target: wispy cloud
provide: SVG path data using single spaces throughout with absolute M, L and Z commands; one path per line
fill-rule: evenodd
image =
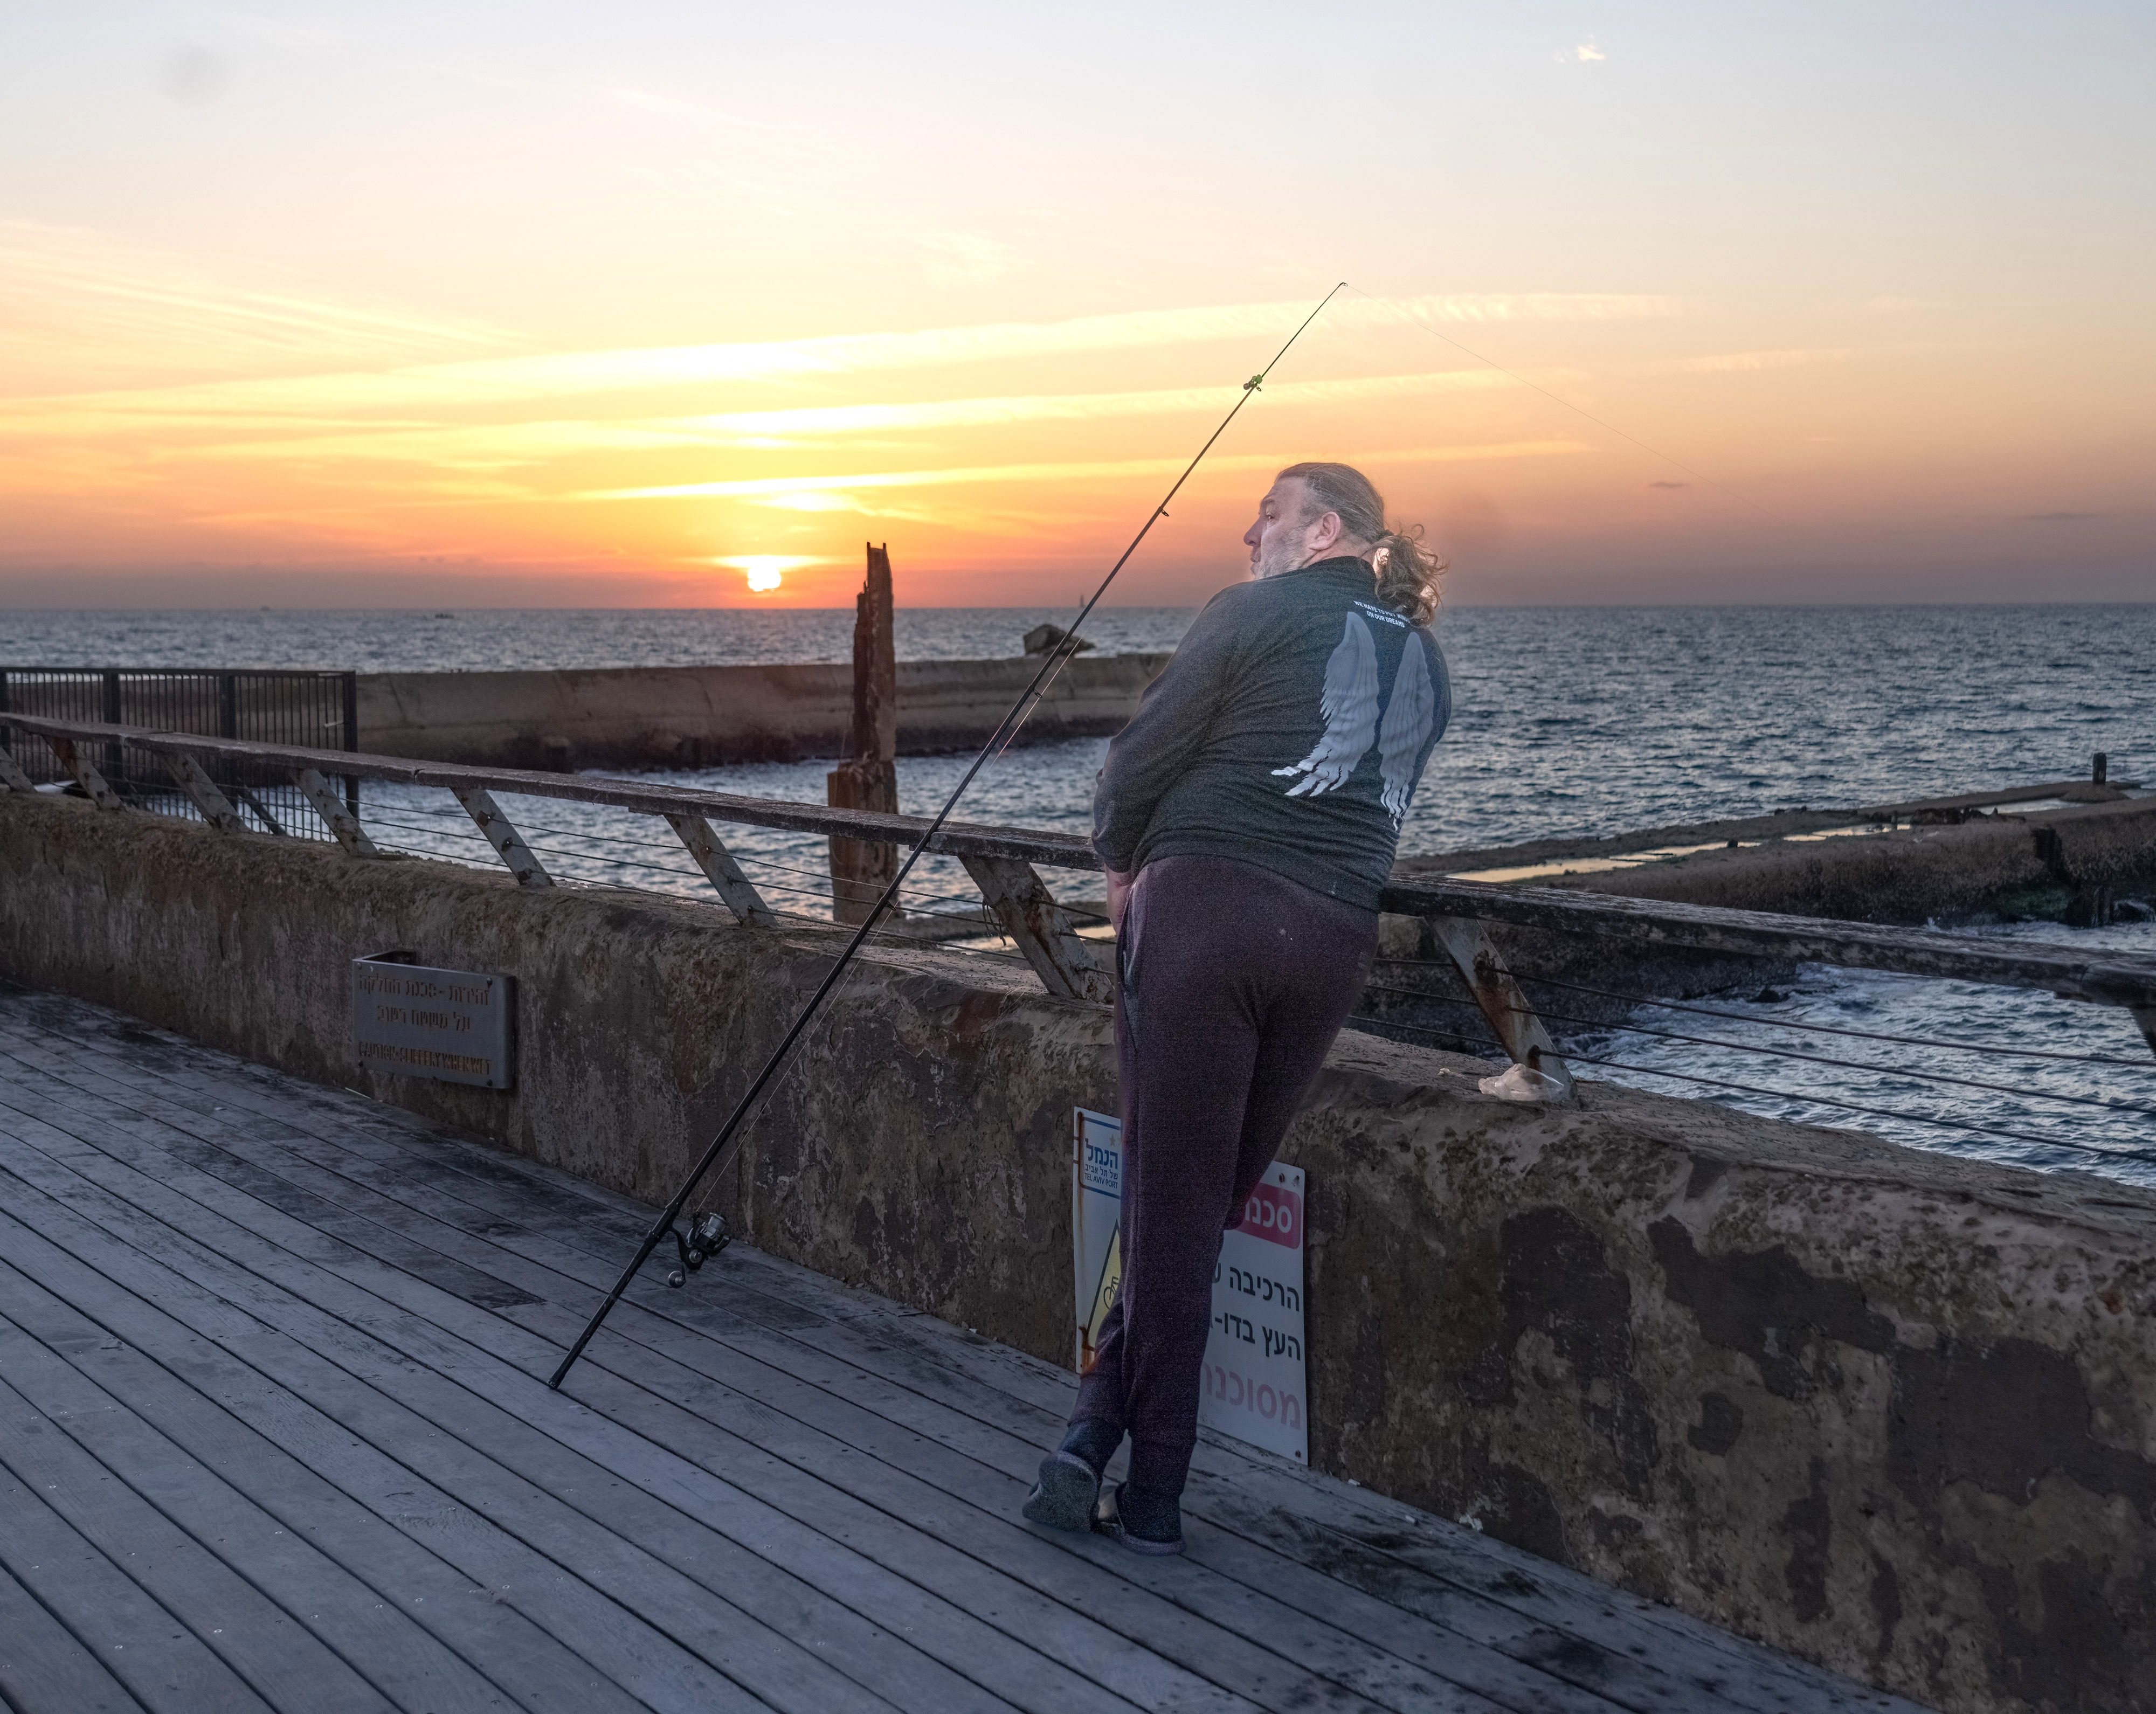
M 330 301 L 303 291 L 237 285 L 179 255 L 88 231 L 21 221 L 0 222 L 0 390 L 19 396 L 82 392 L 110 382 L 172 375 L 230 375 L 357 365 L 390 367 L 498 352 L 515 341 L 501 330 Z
M 468 468 L 498 468 L 593 452 L 635 453 L 693 447 L 769 451 L 797 450 L 822 441 L 843 440 L 852 451 L 873 449 L 878 443 L 863 437 L 1054 422 L 1104 421 L 1137 417 L 1220 412 L 1234 398 L 1234 387 L 1213 387 L 1062 394 L 999 396 L 920 402 L 783 408 L 684 418 L 433 425 L 335 423 L 329 433 L 279 432 L 266 439 L 208 439 L 198 447 L 172 449 L 165 456 L 271 459 L 351 458 L 434 462 Z M 1509 388 L 1519 384 L 1506 374 L 1487 369 L 1267 384 L 1262 397 L 1272 407 L 1309 406 Z
M 948 285 L 978 285 L 1002 279 L 1014 272 L 1019 264 L 1020 251 L 1008 242 L 979 233 L 949 232 L 920 235 L 912 243 L 925 254 L 924 275 L 932 284 Z
M 1605 51 L 1591 38 L 1578 44 L 1574 50 L 1577 63 L 1585 63 L 1604 61 L 1607 56 Z
M 781 341 L 589 351 L 419 364 L 399 363 L 291 377 L 146 389 L 47 393 L 43 400 L 131 414 L 316 418 L 470 408 L 498 408 L 541 399 L 742 382 L 799 380 L 1241 341 L 1265 347 L 1309 310 L 1307 302 L 1273 302 L 1124 312 L 1043 323 L 1001 323 Z M 1521 294 L 1339 300 L 1327 314 L 1333 328 L 1394 329 L 1402 311 L 1425 320 L 1469 323 L 1604 321 L 1675 316 L 1682 308 L 1677 299 L 1607 294 Z
M 1846 361 L 1852 354 L 1847 348 L 1753 351 L 1707 355 L 1660 364 L 1640 366 L 1635 372 L 1738 373 L 1837 363 Z
M 765 477 L 589 491 L 567 498 L 603 500 L 721 497 L 771 500 L 788 509 L 803 510 L 796 497 L 820 493 L 1014 482 L 1052 484 L 1171 474 L 1183 469 L 1186 460 L 1178 458 L 1122 460 L 1051 462 L 847 474 Z M 1589 445 L 1568 438 L 1483 444 L 1373 451 L 1348 455 L 1349 462 L 1372 466 L 1548 456 L 1591 451 Z M 1270 470 L 1282 461 L 1276 453 L 1216 456 L 1209 467 L 1217 470 Z

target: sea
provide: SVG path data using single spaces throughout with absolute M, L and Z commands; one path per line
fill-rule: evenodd
M 2156 604 L 1453 608 L 1439 623 L 1454 685 L 1454 716 L 1403 831 L 1403 854 L 1469 849 L 1549 836 L 1594 835 L 1795 807 L 1832 808 L 2086 776 L 2102 752 L 2113 780 L 2156 782 Z M 1784 988 L 1714 998 L 1710 1016 L 1643 1006 L 1621 1026 L 1568 1039 L 1598 1076 L 1814 1124 L 1862 1128 L 1922 1147 L 2156 1183 L 2156 1060 L 2125 1013 L 2015 991 L 1810 967 Z M 370 671 L 585 668 L 849 660 L 851 610 L 328 610 L 0 612 L 0 665 L 295 666 Z M 702 879 L 646 824 L 547 800 L 517 815 L 560 874 L 595 883 L 701 892 Z M 1014 747 L 982 772 L 959 811 L 964 819 L 1085 832 L 1105 740 Z M 1015 655 L 1026 630 L 1071 619 L 1066 608 L 906 608 L 895 616 L 901 659 L 991 659 Z M 828 912 L 829 872 L 820 841 L 739 828 L 728 842 L 781 908 Z M 454 805 L 370 786 L 368 817 L 408 849 L 491 862 Z M 1195 609 L 1131 607 L 1097 609 L 1084 632 L 1103 654 L 1173 649 Z M 668 777 L 732 793 L 823 802 L 826 762 L 693 769 Z M 2049 921 L 1957 926 L 1953 931 L 2156 955 L 2156 921 L 2077 931 Z M 901 758 L 901 808 L 932 813 L 957 781 L 967 757 Z M 919 911 L 963 910 L 975 897 L 955 864 L 932 860 L 910 904 Z

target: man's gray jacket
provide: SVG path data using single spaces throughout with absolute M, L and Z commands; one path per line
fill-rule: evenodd
M 1371 566 L 1345 557 L 1221 591 L 1202 611 L 1163 674 L 1146 690 L 1137 717 L 1112 741 L 1096 789 L 1094 849 L 1111 868 L 1132 872 L 1158 856 L 1203 854 L 1257 864 L 1330 896 L 1374 911 L 1394 858 L 1401 822 L 1451 708 L 1447 670 L 1431 633 L 1376 603 Z

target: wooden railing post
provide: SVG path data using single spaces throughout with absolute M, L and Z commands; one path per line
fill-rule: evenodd
M 546 888 L 555 885 L 551 876 L 485 788 L 475 786 L 454 787 L 453 793 L 513 874 L 520 886 Z
M 1435 939 L 1458 969 L 1479 1009 L 1512 1060 L 1555 1080 L 1568 1096 L 1574 1080 L 1556 1049 L 1555 1043 L 1480 922 L 1456 917 L 1428 918 Z
M 48 741 L 63 765 L 67 767 L 84 791 L 100 810 L 120 810 L 126 806 L 103 776 L 82 754 L 80 747 L 69 737 L 51 737 Z M 116 742 L 108 747 L 116 751 L 120 747 Z
M 963 854 L 961 860 L 1004 932 L 1011 937 L 1052 996 L 1103 1004 L 1114 1003 L 1115 978 L 1110 946 L 1081 937 L 1072 918 L 1055 901 L 1031 865 L 1014 860 Z
M 776 916 L 704 817 L 687 814 L 669 814 L 665 817 L 740 925 L 768 926 L 775 925 Z
M 245 825 L 228 799 L 191 756 L 164 752 L 160 757 L 167 771 L 187 794 L 208 825 L 222 833 L 245 832 Z
M 382 855 L 345 801 L 341 799 L 319 770 L 308 767 L 294 771 L 293 780 L 342 848 L 351 855 L 364 858 L 378 858 Z

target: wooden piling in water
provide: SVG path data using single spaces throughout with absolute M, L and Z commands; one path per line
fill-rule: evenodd
M 896 779 L 897 708 L 893 583 L 886 545 L 867 544 L 865 587 L 858 598 L 853 649 L 854 690 L 849 757 L 827 775 L 827 802 L 829 807 L 896 813 L 898 808 Z M 834 921 L 852 926 L 866 920 L 877 898 L 896 875 L 899 854 L 891 844 L 836 836 L 829 839 Z

